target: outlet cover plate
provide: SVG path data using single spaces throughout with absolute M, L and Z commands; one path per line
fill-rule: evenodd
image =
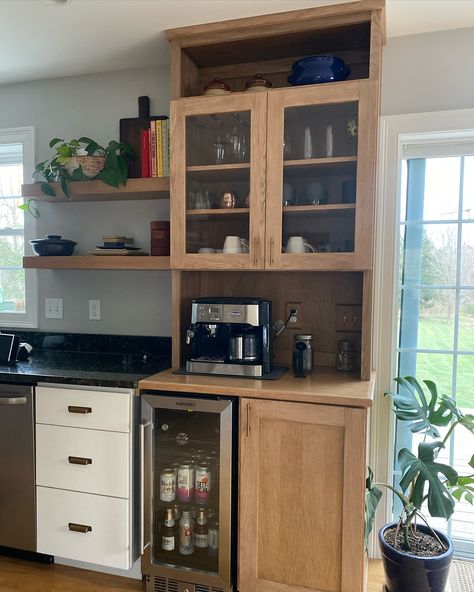
M 362 306 L 358 304 L 336 304 L 336 331 L 345 332 L 361 332 L 362 328 Z
M 99 320 L 101 319 L 101 315 L 100 300 L 89 300 L 89 320 L 95 320 L 93 321 Z

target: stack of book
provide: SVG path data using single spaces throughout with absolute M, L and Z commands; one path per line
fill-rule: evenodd
M 141 136 L 141 177 L 167 177 L 170 173 L 170 151 L 169 120 L 166 116 L 165 117 L 151 121 L 148 129 L 142 129 Z

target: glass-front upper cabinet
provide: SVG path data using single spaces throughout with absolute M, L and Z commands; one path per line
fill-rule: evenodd
M 325 85 L 309 88 L 283 89 L 268 94 L 267 196 L 266 219 L 266 267 L 282 269 L 359 269 L 370 268 L 372 249 L 372 236 L 363 230 L 371 227 L 373 215 L 376 130 L 369 112 L 376 110 L 374 87 L 370 81 Z
M 172 161 L 171 212 L 173 228 L 171 247 L 172 267 L 183 269 L 249 269 L 264 266 L 264 223 L 266 148 L 266 97 L 255 93 L 237 96 L 229 95 L 176 100 L 172 104 L 173 140 Z

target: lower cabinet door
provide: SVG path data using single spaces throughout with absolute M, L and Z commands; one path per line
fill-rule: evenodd
M 128 500 L 42 487 L 37 487 L 37 548 L 39 552 L 115 568 L 129 569 L 131 565 L 129 504 Z
M 239 551 L 238 592 L 362 592 L 364 588 L 364 507 L 366 410 L 324 405 L 241 399 L 239 502 Z

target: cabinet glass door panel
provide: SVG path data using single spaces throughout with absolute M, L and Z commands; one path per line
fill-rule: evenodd
M 283 170 L 282 203 L 282 226 L 281 243 L 283 252 L 291 254 L 342 252 L 354 252 L 357 173 L 358 103 L 354 101 L 331 104 L 297 106 L 284 108 Z
M 249 252 L 250 212 L 251 115 L 251 110 L 189 116 L 186 120 L 186 253 L 215 254 L 244 254 Z

